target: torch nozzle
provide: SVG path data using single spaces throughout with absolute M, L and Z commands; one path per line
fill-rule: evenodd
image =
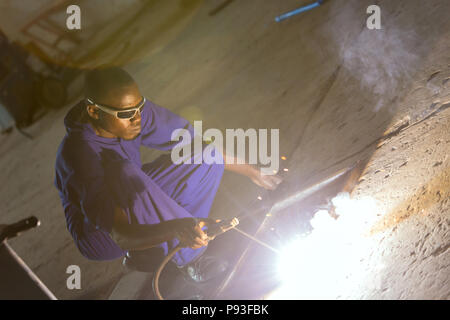
M 209 239 L 212 240 L 217 236 L 230 230 L 237 226 L 239 223 L 239 219 L 235 217 L 235 218 L 224 220 L 217 223 L 211 226 L 208 226 L 208 228 L 206 231 L 206 233 Z

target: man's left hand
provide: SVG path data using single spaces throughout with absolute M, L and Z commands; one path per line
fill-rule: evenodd
M 282 178 L 278 175 L 262 175 L 259 169 L 257 169 L 253 171 L 253 172 L 249 177 L 255 184 L 268 190 L 275 190 L 282 181 Z

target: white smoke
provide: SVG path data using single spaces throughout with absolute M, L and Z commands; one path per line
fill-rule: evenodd
M 329 35 L 334 43 L 333 50 L 337 50 L 341 65 L 348 74 L 360 83 L 362 89 L 374 94 L 375 102 L 372 108 L 376 112 L 389 105 L 392 100 L 408 85 L 410 80 L 418 69 L 426 52 L 431 49 L 429 47 L 432 40 L 423 35 L 419 25 L 404 24 L 402 20 L 395 16 L 396 8 L 396 3 L 385 3 L 381 6 L 381 29 L 370 30 L 366 26 L 366 20 L 369 16 L 365 11 L 370 2 L 353 1 L 343 2 L 330 2 L 330 12 L 335 14 L 329 17 L 333 22 L 333 26 L 323 25 L 323 33 Z M 414 12 L 404 9 L 402 13 L 403 20 L 408 16 L 412 16 Z
M 378 103 L 374 106 L 374 111 L 378 111 L 383 107 L 401 91 L 410 77 L 411 78 L 418 63 L 419 57 L 411 47 L 415 42 L 416 36 L 414 31 L 392 30 L 364 30 L 359 36 L 356 42 L 351 47 L 347 48 L 341 47 L 340 53 L 343 67 L 349 71 L 354 78 L 359 79 L 362 87 L 369 90 L 379 98 Z

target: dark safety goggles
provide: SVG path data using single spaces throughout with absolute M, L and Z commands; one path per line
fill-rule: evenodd
M 87 98 L 86 101 L 90 104 L 94 105 L 103 111 L 114 116 L 119 119 L 126 120 L 132 119 L 136 114 L 137 112 L 141 113 L 145 104 L 146 100 L 144 96 L 140 103 L 134 107 L 129 108 L 125 109 L 118 109 L 103 105 L 98 104 L 92 101 L 91 99 Z

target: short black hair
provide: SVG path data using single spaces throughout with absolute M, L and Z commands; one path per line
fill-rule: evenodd
M 108 95 L 116 90 L 136 84 L 135 80 L 131 76 L 130 74 L 123 69 L 119 67 L 101 67 L 88 71 L 85 75 L 85 87 L 84 85 L 85 98 L 88 98 L 94 101 L 102 101 L 107 100 Z

